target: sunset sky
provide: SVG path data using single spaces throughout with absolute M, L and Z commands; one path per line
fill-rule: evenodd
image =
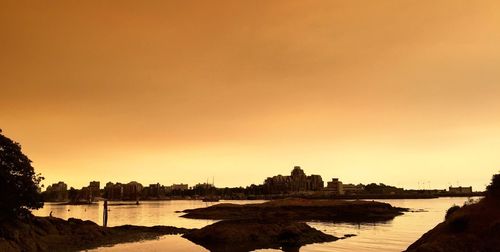
M 24 151 L 32 160 L 36 170 L 45 176 L 45 186 L 61 180 L 75 187 L 86 186 L 90 180 L 109 181 L 173 184 L 183 182 L 191 185 L 214 178 L 216 186 L 243 186 L 260 183 L 268 176 L 289 173 L 294 165 L 300 165 L 306 173 L 322 175 L 324 182 L 338 176 L 344 183 L 379 182 L 409 188 L 445 188 L 451 185 L 473 186 L 473 190 L 482 190 L 493 174 L 500 170 L 500 1 L 417 0 L 413 1 L 332 0 L 298 1 L 257 0 L 253 1 L 123 1 L 20 1 L 1 0 L 0 5 L 0 127 L 5 135 L 21 143 Z

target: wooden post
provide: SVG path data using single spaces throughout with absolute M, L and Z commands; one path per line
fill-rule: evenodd
M 106 227 L 107 227 L 108 213 L 108 203 L 106 199 L 104 202 L 103 218 L 103 226 Z

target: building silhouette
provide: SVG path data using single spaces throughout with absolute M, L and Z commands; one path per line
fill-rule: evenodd
M 323 181 L 320 175 L 313 175 L 307 176 L 303 170 L 299 166 L 295 166 L 291 172 L 291 176 L 285 176 L 279 175 L 267 178 L 264 182 L 264 192 L 273 194 L 284 193 L 299 192 L 310 191 L 318 191 L 323 189 L 324 185 Z
M 324 189 L 334 194 L 339 195 L 344 195 L 343 184 L 338 178 L 332 178 L 332 180 L 328 182 L 327 183 L 327 187 Z
M 55 183 L 47 187 L 45 192 L 46 198 L 46 200 L 55 201 L 66 201 L 68 198 L 68 193 L 67 184 L 61 181 L 62 182 Z
M 463 186 L 455 187 L 450 186 L 449 188 L 449 192 L 451 193 L 458 194 L 465 194 L 472 193 L 472 188 L 471 186 L 467 187 L 461 187 Z
M 87 187 L 82 187 L 81 191 L 80 189 L 80 194 L 79 198 L 85 201 L 92 202 L 96 197 L 100 197 L 100 182 L 98 181 L 91 181 Z

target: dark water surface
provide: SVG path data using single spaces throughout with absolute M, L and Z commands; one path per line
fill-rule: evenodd
M 377 200 L 389 203 L 394 206 L 425 211 L 409 212 L 397 217 L 393 220 L 385 223 L 367 224 L 329 223 L 312 222 L 308 224 L 326 233 L 341 237 L 346 234 L 355 234 L 355 237 L 328 243 L 316 244 L 304 246 L 299 250 L 304 252 L 327 251 L 402 251 L 426 232 L 442 221 L 446 210 L 453 205 L 461 205 L 470 199 L 463 197 L 458 198 L 412 199 Z M 190 200 L 176 200 L 174 201 L 144 201 L 139 205 L 122 205 L 110 206 L 108 225 L 113 226 L 128 224 L 145 226 L 162 225 L 190 228 L 200 228 L 210 224 L 215 221 L 186 219 L 180 217 L 181 213 L 175 211 L 194 208 L 204 207 L 223 202 L 240 204 L 253 203 L 259 203 L 264 201 L 223 201 L 216 203 L 212 203 Z M 94 251 L 207 251 L 207 250 L 179 236 L 173 235 L 166 235 L 157 240 L 120 244 L 110 247 L 98 248 Z M 65 219 L 72 217 L 96 222 L 102 224 L 103 203 L 99 202 L 98 204 L 73 206 L 52 204 L 48 203 L 41 209 L 34 211 L 34 215 L 48 216 L 51 211 L 53 216 Z M 275 250 L 259 250 L 263 251 L 277 251 Z

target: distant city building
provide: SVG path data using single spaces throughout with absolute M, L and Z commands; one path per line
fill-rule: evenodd
M 100 197 L 100 182 L 98 181 L 91 181 L 87 187 L 83 187 L 80 192 L 80 198 L 85 201 L 92 202 L 96 197 Z
M 168 190 L 172 191 L 175 190 L 181 190 L 179 191 L 187 190 L 189 189 L 188 184 L 184 184 L 180 183 L 182 184 L 172 184 L 169 188 L 168 186 Z
M 354 195 L 363 193 L 364 189 L 364 186 L 361 184 L 356 185 L 352 184 L 343 184 L 343 188 L 344 194 L 350 195 Z
M 159 198 L 160 196 L 165 194 L 165 188 L 161 185 L 158 183 L 154 184 L 151 184 L 147 187 L 142 189 L 146 190 L 145 195 L 147 197 L 152 197 Z
M 68 197 L 67 184 L 63 182 L 59 182 L 48 186 L 45 193 L 47 196 L 48 200 L 53 201 L 63 201 L 67 200 Z
M 141 192 L 143 188 L 142 184 L 139 183 L 135 181 L 133 181 L 123 185 L 123 199 L 128 200 L 138 200 L 141 194 Z
M 123 184 L 119 183 L 113 184 L 115 183 L 109 182 L 108 182 L 105 187 L 104 189 L 105 193 L 105 198 L 109 199 L 110 200 L 122 200 L 124 191 L 123 190 Z
M 96 197 L 100 196 L 100 182 L 98 181 L 92 181 L 90 182 L 88 187 L 93 197 Z
M 337 178 L 332 178 L 332 181 L 327 182 L 327 186 L 325 189 L 328 191 L 332 192 L 333 194 L 342 195 L 344 194 L 344 191 L 342 182 Z
M 304 172 L 299 166 L 295 166 L 292 171 L 290 176 L 285 176 L 279 175 L 267 178 L 264 182 L 264 190 L 268 193 L 287 193 L 291 192 L 312 191 L 317 191 L 323 189 L 324 185 L 323 181 L 320 175 L 313 175 L 307 176 Z
M 194 189 L 206 189 L 204 190 L 214 188 L 216 187 L 212 184 L 208 183 L 200 183 L 196 184 L 193 188 Z
M 450 185 L 449 190 L 450 193 L 461 194 L 468 193 L 472 193 L 472 189 L 471 185 L 470 187 L 460 187 L 462 186 L 456 187 L 451 187 Z

